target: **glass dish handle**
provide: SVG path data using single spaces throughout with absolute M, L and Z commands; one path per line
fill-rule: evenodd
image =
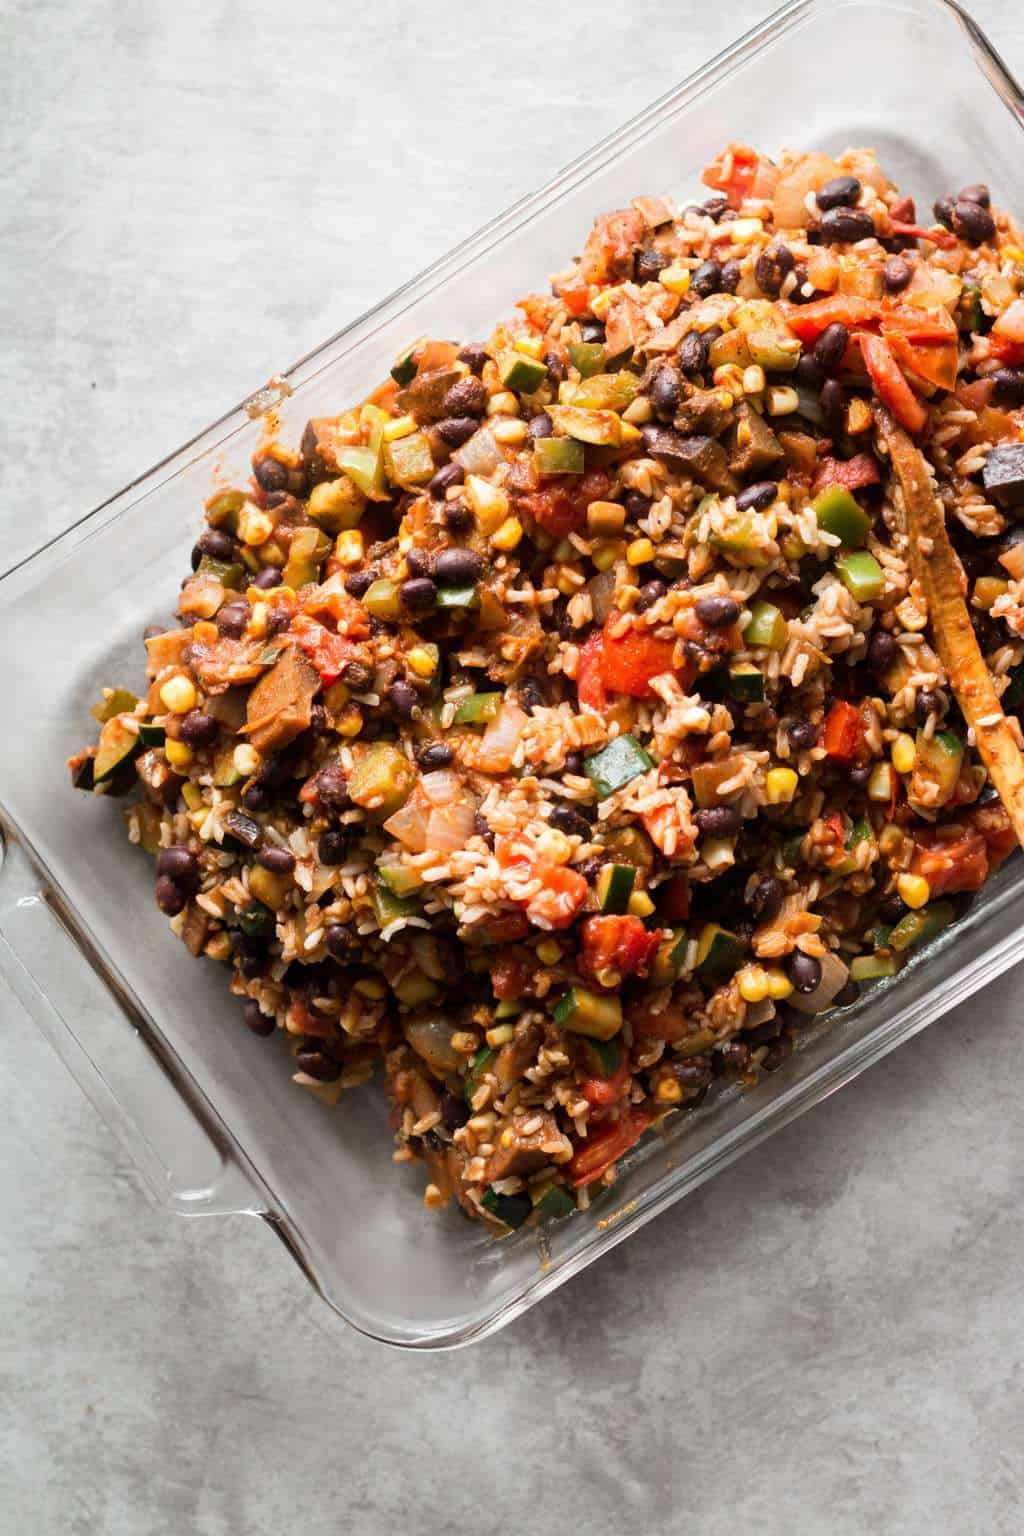
M 40 883 L 23 851 L 12 841 L 0 840 L 0 972 L 139 1170 L 149 1191 L 158 1203 L 187 1215 L 265 1214 L 266 1207 L 249 1177 L 204 1117 L 198 1093 L 192 1093 L 133 1022 L 131 1015 L 40 889 Z

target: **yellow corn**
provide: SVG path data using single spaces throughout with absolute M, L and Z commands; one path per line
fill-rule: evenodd
M 348 529 L 339 534 L 336 540 L 334 552 L 337 560 L 345 568 L 355 567 L 361 563 L 364 555 L 364 540 L 362 532 L 358 529 Z
M 658 281 L 669 291 L 681 295 L 688 292 L 690 285 L 691 275 L 688 269 L 677 263 L 673 263 L 658 274 Z
M 674 1105 L 681 1102 L 683 1095 L 682 1088 L 679 1082 L 672 1076 L 663 1076 L 656 1085 L 654 1096 L 656 1103 L 663 1105 Z
M 655 911 L 655 905 L 649 894 L 644 891 L 637 891 L 630 895 L 628 903 L 628 912 L 632 915 L 643 918 L 649 917 Z
M 232 757 L 234 770 L 247 777 L 256 773 L 260 768 L 262 761 L 261 755 L 254 747 L 247 743 L 242 743 L 235 747 Z
M 640 429 L 628 421 L 622 419 L 620 429 L 620 447 L 635 445 L 643 441 L 643 437 Z
M 799 397 L 795 389 L 789 386 L 773 386 L 767 390 L 766 399 L 766 410 L 770 416 L 780 416 L 793 413 L 797 410 L 799 403 Z
M 406 658 L 407 665 L 419 678 L 428 679 L 433 677 L 437 670 L 439 659 L 436 646 L 415 646 L 408 654 Z
M 537 947 L 537 957 L 545 966 L 553 966 L 559 963 L 562 957 L 560 945 L 554 939 L 544 939 Z
M 612 536 L 622 531 L 625 521 L 625 508 L 617 503 L 599 500 L 589 503 L 587 510 L 587 523 L 589 531 L 600 536 Z
M 751 364 L 743 370 L 742 378 L 744 393 L 748 395 L 758 394 L 764 391 L 766 384 L 764 369 L 759 364 Z
M 336 722 L 335 728 L 338 733 L 347 738 L 353 738 L 359 735 L 363 726 L 363 714 L 356 704 L 352 703 L 346 706 Z
M 266 635 L 268 619 L 268 608 L 266 602 L 260 601 L 253 606 L 247 627 L 247 633 L 254 638 L 262 638 Z
M 896 771 L 902 774 L 908 774 L 913 771 L 916 759 L 916 746 L 912 737 L 905 733 L 900 733 L 893 742 L 891 750 L 891 761 Z
M 769 804 L 789 803 L 795 796 L 799 782 L 797 773 L 789 768 L 774 768 L 767 773 L 765 782 L 766 796 Z
M 591 555 L 591 562 L 600 573 L 609 570 L 624 553 L 624 544 L 620 541 L 607 540 L 595 545 Z
M 900 898 L 907 906 L 915 910 L 925 906 L 929 901 L 931 894 L 930 887 L 927 879 L 922 876 L 907 873 L 899 875 L 897 882 L 897 891 Z
M 195 707 L 197 696 L 195 687 L 189 678 L 181 674 L 177 674 L 165 682 L 159 690 L 160 701 L 168 712 L 176 714 L 185 714 Z
M 243 543 L 251 547 L 257 547 L 267 542 L 274 530 L 274 524 L 268 515 L 252 503 L 246 503 L 238 515 L 237 528 L 238 536 Z
M 417 429 L 417 421 L 410 413 L 389 421 L 383 428 L 382 437 L 384 441 L 396 441 L 413 434 Z
M 781 967 L 775 966 L 765 967 L 767 983 L 767 996 L 773 1000 L 782 1000 L 789 997 L 795 988 Z
M 622 419 L 624 424 L 640 425 L 652 421 L 653 411 L 650 400 L 646 396 L 638 395 L 634 400 L 622 413 Z
M 479 1047 L 479 1037 L 472 1031 L 454 1031 L 450 1038 L 451 1047 L 460 1054 L 471 1055 L 475 1053 Z
M 192 626 L 193 639 L 197 644 L 209 646 L 217 642 L 220 637 L 216 625 L 207 621 L 201 621 Z
M 509 501 L 505 492 L 480 476 L 471 474 L 466 477 L 465 486 L 466 497 L 484 533 L 494 533 L 509 515 Z
M 492 546 L 502 551 L 512 551 L 517 547 L 523 536 L 523 527 L 518 518 L 513 516 L 505 519 L 491 538 Z
M 354 983 L 354 990 L 370 1000 L 383 1000 L 387 995 L 388 990 L 386 984 L 378 977 L 366 977 L 358 980 Z
M 506 1023 L 494 1027 L 486 1031 L 485 1037 L 489 1047 L 496 1049 L 510 1042 L 514 1037 L 514 1026 Z
M 342 681 L 336 681 L 325 691 L 324 700 L 328 710 L 333 714 L 337 712 L 347 704 L 351 696 L 350 688 Z
M 493 416 L 502 415 L 517 416 L 519 412 L 519 403 L 517 397 L 512 391 L 500 390 L 490 397 L 487 407 L 487 416 Z
M 193 754 L 191 749 L 185 742 L 168 738 L 165 743 L 164 751 L 167 760 L 174 768 L 187 768 L 193 760 Z
M 737 980 L 738 987 L 741 997 L 748 1003 L 757 1003 L 763 1001 L 768 995 L 768 979 L 764 968 L 758 965 L 752 965 L 744 968 L 738 973 Z
M 504 446 L 518 446 L 525 442 L 528 436 L 528 428 L 526 422 L 517 417 L 500 418 L 491 429 L 492 436 L 496 442 Z
M 621 293 L 621 285 L 614 285 L 601 291 L 591 302 L 591 311 L 598 320 L 604 320 L 616 298 Z
M 652 541 L 648 538 L 640 538 L 631 542 L 628 546 L 626 553 L 627 562 L 632 566 L 642 565 L 653 559 L 655 551 Z
M 538 360 L 542 357 L 544 349 L 544 340 L 540 337 L 522 337 L 513 342 L 513 349 L 522 354 Z
M 764 231 L 763 221 L 759 218 L 752 217 L 738 219 L 730 223 L 727 227 L 731 240 L 737 244 L 746 244 L 751 242 Z

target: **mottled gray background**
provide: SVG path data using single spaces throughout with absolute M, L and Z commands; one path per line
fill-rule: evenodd
M 408 1356 L 328 1325 L 281 1246 L 256 1222 L 186 1223 L 153 1211 L 117 1145 L 9 994 L 0 995 L 4 1039 L 0 1067 L 0 1532 L 34 1536 L 260 1536 L 479 1531 L 853 1533 L 1018 1533 L 1024 1444 L 1021 1386 L 1024 1130 L 1019 982 L 1009 976 L 726 1174 L 494 1340 L 454 1356 Z M 0 17 L 3 405 L 4 563 L 100 499 L 653 98 L 762 14 L 762 3 L 436 4 L 243 3 L 234 0 L 2 0 Z M 1024 67 L 1024 17 L 1016 0 L 976 0 L 974 11 L 1020 74 Z

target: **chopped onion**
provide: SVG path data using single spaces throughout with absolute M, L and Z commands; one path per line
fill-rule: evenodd
M 849 976 L 848 967 L 834 954 L 828 951 L 820 960 L 822 974 L 818 984 L 811 993 L 803 994 L 794 991 L 788 999 L 789 1004 L 801 1012 L 815 1014 L 827 1008 L 846 984 Z
M 464 781 L 458 773 L 451 770 L 442 769 L 425 774 L 420 781 L 419 788 L 432 806 L 444 806 L 460 798 L 465 792 L 466 787 Z
M 1024 299 L 1019 298 L 1014 300 L 995 322 L 992 329 L 995 334 L 1008 340 L 1019 343 L 1024 342 Z
M 481 771 L 488 773 L 506 773 L 512 766 L 516 748 L 528 718 L 524 711 L 514 705 L 506 703 L 502 705 L 497 716 L 487 727 L 477 752 L 476 765 Z
M 424 1012 L 406 1019 L 403 1026 L 406 1039 L 414 1051 L 436 1072 L 442 1075 L 459 1070 L 465 1063 L 465 1057 L 455 1050 L 451 1042 L 455 1026 L 440 1013 Z
M 431 810 L 427 825 L 427 846 L 433 851 L 447 853 L 464 847 L 474 831 L 476 808 L 475 798 L 467 793 L 465 798 L 442 807 L 435 807 Z
M 616 583 L 615 569 L 611 568 L 596 575 L 587 582 L 585 591 L 590 595 L 592 615 L 595 622 L 603 624 L 612 610 Z
M 428 824 L 432 809 L 421 792 L 419 784 L 402 807 L 383 823 L 384 830 L 399 841 L 409 851 L 415 853 L 424 852 L 428 845 Z
M 803 156 L 779 179 L 772 198 L 774 222 L 778 229 L 806 228 L 810 216 L 806 203 L 807 193 L 816 190 L 830 180 L 841 174 L 839 166 L 829 157 L 819 152 L 813 152 Z
M 486 476 L 492 472 L 502 460 L 502 455 L 489 427 L 483 426 L 477 430 L 469 440 L 452 455 L 453 459 L 468 473 Z

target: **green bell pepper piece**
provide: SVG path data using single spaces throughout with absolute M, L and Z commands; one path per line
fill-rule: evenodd
M 500 692 L 470 694 L 458 707 L 454 717 L 454 723 L 475 725 L 488 723 L 496 718 L 500 710 L 503 696 Z
M 595 342 L 570 343 L 567 349 L 570 361 L 584 380 L 604 371 L 606 361 L 606 352 L 602 344 Z
M 571 474 L 583 474 L 585 467 L 585 451 L 582 443 L 570 438 L 549 437 L 538 439 L 534 446 L 534 463 L 538 473 L 542 475 Z
M 881 567 L 873 555 L 863 549 L 836 557 L 835 568 L 843 584 L 859 603 L 872 603 L 878 600 L 884 592 L 885 578 Z
M 521 394 L 534 394 L 548 376 L 547 366 L 539 360 L 515 351 L 511 351 L 504 354 L 499 361 L 499 375 L 505 388 Z
M 763 647 L 774 650 L 781 650 L 786 646 L 788 635 L 788 625 L 782 612 L 774 605 L 764 600 L 757 600 L 751 606 L 751 617 L 743 634 L 744 643 L 750 647 Z
M 841 486 L 834 485 L 826 488 L 812 502 L 819 528 L 838 537 L 844 548 L 858 548 L 864 545 L 872 520 L 859 505 L 849 491 Z
M 585 760 L 584 772 L 594 786 L 599 798 L 605 799 L 640 775 L 654 767 L 653 759 L 628 733 L 616 738 L 605 747 Z

